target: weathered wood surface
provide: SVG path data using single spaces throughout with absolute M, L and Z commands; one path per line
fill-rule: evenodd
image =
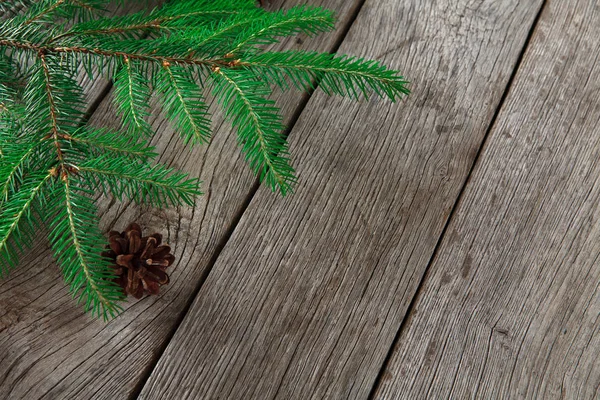
M 170 286 L 165 287 L 160 297 L 130 302 L 124 314 L 108 324 L 93 320 L 82 312 L 70 297 L 57 268 L 48 268 L 53 262 L 46 244 L 41 241 L 8 279 L 0 282 L 0 398 L 14 398 L 123 399 L 133 394 L 164 347 L 196 291 L 211 260 L 244 204 L 255 179 L 240 154 L 234 133 L 216 111 L 214 138 L 210 145 L 198 147 L 189 153 L 165 120 L 155 112 L 150 123 L 161 133 L 153 141 L 161 155 L 160 161 L 175 166 L 203 179 L 205 196 L 201 197 L 196 207 L 162 211 L 128 204 L 120 205 L 105 201 L 102 210 L 102 225 L 106 228 L 123 228 L 131 220 L 139 221 L 144 228 L 165 233 L 179 260 L 174 267 Z M 359 2 L 343 0 L 311 1 L 313 5 L 323 5 L 338 11 L 338 29 L 334 32 L 309 41 L 292 39 L 278 48 L 303 48 L 327 51 L 333 48 L 344 31 L 344 24 L 351 20 Z M 117 120 L 111 106 L 111 98 L 106 98 L 92 117 L 92 122 L 104 126 L 115 124 Z M 302 104 L 302 96 L 286 95 L 281 102 L 289 121 Z M 273 7 L 288 7 L 305 2 L 297 0 L 271 1 Z
M 600 291 L 600 245 L 600 133 L 598 129 L 600 118 L 600 6 L 595 0 L 565 2 L 550 0 L 544 10 L 505 104 L 448 231 L 392 358 L 376 397 L 380 399 L 455 398 L 600 399 Z
M 393 340 L 504 91 L 542 1 L 367 1 L 339 51 L 375 58 L 404 71 L 413 83 L 414 93 L 407 102 L 393 105 L 381 100 L 355 102 L 314 95 L 291 134 L 292 147 L 300 179 L 296 194 L 283 200 L 261 188 L 246 211 L 191 308 L 140 394 L 143 399 L 255 399 L 367 398 Z

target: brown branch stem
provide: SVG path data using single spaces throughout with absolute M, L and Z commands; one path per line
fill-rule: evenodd
M 211 67 L 216 66 L 230 66 L 230 61 L 222 60 L 211 60 L 163 56 L 151 55 L 108 50 L 97 48 L 89 48 L 77 46 L 46 46 L 4 39 L 0 39 L 0 46 L 4 46 L 32 51 L 40 55 L 51 54 L 53 53 L 58 54 L 72 53 L 97 55 L 106 57 L 138 60 L 143 61 L 154 62 L 162 64 L 166 63 L 180 65 L 203 65 Z

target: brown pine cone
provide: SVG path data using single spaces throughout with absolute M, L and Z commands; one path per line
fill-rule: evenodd
M 174 262 L 175 258 L 171 253 L 170 245 L 162 244 L 162 235 L 157 233 L 143 238 L 140 226 L 132 222 L 122 233 L 115 231 L 109 232 L 109 243 L 106 251 L 102 252 L 102 256 L 109 258 L 114 262 L 113 266 L 118 277 L 115 281 L 122 287 L 125 294 L 129 294 L 139 299 L 146 293 L 157 295 L 161 285 L 169 284 L 169 277 L 165 271 Z

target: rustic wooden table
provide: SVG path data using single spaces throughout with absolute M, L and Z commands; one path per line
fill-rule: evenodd
M 311 0 L 307 3 L 336 9 L 339 19 L 338 30 L 315 40 L 289 40 L 280 48 L 317 49 L 375 58 L 406 73 L 414 93 L 399 105 L 376 99 L 358 103 L 317 93 L 280 97 L 290 129 L 291 149 L 300 178 L 295 195 L 282 199 L 259 186 L 237 151 L 235 137 L 217 112 L 212 143 L 189 152 L 159 114 L 152 120 L 162 161 L 201 177 L 205 194 L 195 208 L 159 210 L 103 200 L 103 226 L 122 228 L 133 219 L 149 230 L 166 232 L 179 260 L 161 297 L 129 302 L 123 315 L 107 324 L 89 318 L 70 298 L 45 244 L 41 241 L 18 270 L 0 284 L 0 398 L 13 399 L 280 399 L 599 398 L 600 380 L 600 218 L 600 62 L 600 7 L 597 0 Z M 108 82 L 99 82 L 87 91 L 94 100 L 92 123 L 114 125 Z M 273 1 L 271 7 L 290 7 L 306 0 Z

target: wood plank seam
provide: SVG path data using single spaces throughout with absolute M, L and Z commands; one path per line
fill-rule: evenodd
M 168 361 L 160 362 L 143 391 L 141 397 L 160 398 L 172 391 L 173 398 L 251 398 L 259 392 L 263 398 L 293 398 L 299 387 L 304 387 L 301 398 L 310 398 L 309 392 L 316 396 L 313 388 L 318 387 L 319 393 L 326 397 L 337 391 L 340 397 L 329 398 L 345 398 L 349 392 L 356 394 L 361 389 L 366 399 L 390 345 L 404 316 L 404 311 L 396 312 L 398 305 L 385 309 L 374 304 L 374 309 L 387 313 L 386 316 L 373 313 L 378 316 L 367 320 L 360 316 L 366 307 L 362 305 L 372 300 L 359 300 L 377 298 L 385 293 L 405 293 L 407 307 L 429 260 L 454 203 L 472 165 L 482 140 L 494 115 L 542 1 L 529 8 L 526 24 L 520 23 L 519 40 L 515 47 L 507 43 L 513 35 L 501 37 L 493 42 L 500 48 L 511 48 L 510 64 L 504 63 L 502 84 L 498 86 L 492 103 L 485 115 L 485 123 L 480 125 L 476 144 L 469 153 L 469 164 L 464 165 L 460 180 L 455 181 L 456 195 L 453 194 L 447 207 L 440 211 L 440 228 L 431 240 L 431 249 L 418 261 L 423 269 L 410 273 L 410 269 L 402 269 L 395 274 L 398 276 L 407 270 L 407 279 L 415 283 L 403 289 L 400 284 L 381 285 L 381 276 L 393 274 L 384 268 L 375 269 L 380 262 L 376 254 L 388 248 L 405 247 L 402 254 L 410 255 L 411 261 L 415 252 L 415 240 L 422 240 L 428 232 L 407 236 L 406 245 L 387 245 L 383 250 L 376 243 L 387 235 L 388 229 L 367 229 L 359 222 L 365 219 L 372 220 L 373 207 L 361 211 L 367 211 L 359 218 L 360 206 L 351 201 L 357 198 L 341 195 L 342 204 L 331 200 L 330 195 L 340 191 L 340 186 L 353 182 L 351 174 L 339 174 L 348 180 L 339 180 L 342 183 L 336 184 L 336 175 L 325 173 L 328 171 L 345 171 L 354 150 L 365 144 L 359 138 L 342 148 L 342 151 L 335 145 L 322 151 L 327 156 L 327 162 L 323 164 L 327 171 L 317 169 L 311 179 L 320 182 L 311 186 L 325 187 L 319 195 L 304 191 L 301 197 L 307 200 L 298 206 L 298 201 L 291 201 L 296 218 L 276 214 L 274 217 L 254 218 L 259 207 L 256 206 L 256 198 L 268 203 L 260 206 L 273 207 L 277 202 L 261 189 L 254 198 L 236 232 L 223 252 L 199 295 L 199 300 L 188 313 L 188 315 L 163 356 Z M 372 203 L 380 199 L 380 188 L 387 183 L 387 198 L 379 202 L 383 208 L 382 215 L 397 215 L 399 219 L 409 213 L 399 199 L 403 182 L 419 182 L 414 185 L 426 187 L 421 191 L 422 196 L 406 196 L 406 203 L 427 203 L 442 193 L 430 189 L 430 179 L 446 175 L 445 157 L 435 157 L 429 151 L 416 152 L 422 156 L 408 161 L 418 164 L 414 171 L 403 172 L 405 164 L 399 162 L 388 166 L 382 175 L 388 176 L 395 172 L 399 182 L 374 181 L 371 186 L 357 184 L 357 187 L 351 186 L 361 199 L 366 190 L 372 189 L 368 198 Z M 481 12 L 459 9 L 453 14 L 455 26 L 451 19 L 446 27 L 449 30 L 456 28 L 456 36 L 461 41 L 467 34 L 458 28 L 469 29 L 468 33 L 477 32 L 472 26 L 487 28 L 493 24 L 504 32 L 508 22 L 510 28 L 516 11 L 508 7 L 496 13 L 490 6 Z M 334 234 L 362 229 L 369 232 L 369 240 L 375 243 L 372 246 L 373 259 L 355 255 L 366 240 L 366 234 L 356 235 L 356 241 L 351 234 L 339 234 L 349 250 L 348 259 L 340 255 L 345 250 L 329 245 L 329 240 L 323 235 L 319 247 L 313 248 L 321 231 L 318 227 L 330 233 L 329 228 Z M 346 340 L 366 337 L 369 330 L 378 341 L 383 330 L 378 327 L 382 319 L 388 321 L 387 315 L 397 315 L 389 328 L 389 339 L 381 346 L 381 357 L 372 365 L 372 376 L 365 379 L 364 367 L 374 360 L 364 341 Z M 304 128 L 309 132 L 317 126 L 319 129 L 336 128 L 336 112 L 342 113 L 348 109 L 323 107 L 328 103 L 324 96 L 318 96 L 321 102 L 312 112 L 324 109 L 324 115 L 330 116 L 307 122 L 308 108 L 295 129 Z M 372 167 L 370 160 L 379 160 L 384 154 L 390 157 L 391 146 L 368 148 L 372 153 L 369 159 L 356 163 L 365 167 L 359 171 L 362 176 L 369 176 L 378 170 Z M 434 124 L 422 124 L 429 132 L 448 133 L 450 130 L 464 131 L 463 126 L 451 122 L 452 117 L 438 117 Z M 432 101 L 434 107 L 426 102 L 413 102 L 418 110 L 420 106 L 425 109 L 422 114 L 429 116 L 448 106 L 444 97 L 426 96 L 429 90 L 422 90 L 418 97 L 424 99 L 441 98 L 442 101 Z M 304 253 L 316 252 L 313 261 L 322 255 L 328 258 L 323 262 L 323 273 L 294 261 Z M 373 134 L 379 130 L 372 128 L 391 115 L 389 110 L 381 112 L 377 118 L 365 119 L 367 127 L 364 129 Z M 470 70 L 480 72 L 476 69 L 483 64 L 486 73 L 493 70 L 498 58 L 489 59 L 498 53 L 485 54 L 482 61 Z M 278 237 L 284 228 L 287 232 L 283 243 L 277 242 L 274 246 L 281 246 L 279 250 L 272 248 L 267 250 L 273 241 L 269 239 L 248 240 L 247 237 Z M 478 40 L 468 54 L 479 61 L 478 47 L 483 51 L 489 39 Z M 339 387 L 335 387 L 336 380 L 351 362 L 347 353 L 359 353 L 354 359 L 356 367 L 339 379 Z M 471 67 L 471 65 L 452 64 L 452 56 L 449 62 L 449 69 L 442 70 L 440 79 L 443 84 L 444 73 L 457 73 L 460 67 Z M 475 99 L 478 102 L 458 111 L 477 109 L 480 97 L 466 97 L 470 93 L 459 93 L 458 100 Z M 348 304 L 338 315 L 326 309 L 326 304 Z M 433 64 L 422 56 L 422 51 L 413 51 L 412 55 L 423 59 L 426 66 L 418 69 L 427 72 Z M 414 225 L 423 226 L 429 221 L 414 211 Z M 331 209 L 340 204 L 339 220 L 326 217 Z M 230 290 L 237 293 L 237 289 L 244 291 L 232 301 L 221 295 Z M 303 208 L 307 202 L 314 209 L 313 198 L 319 198 L 317 211 L 312 213 Z M 390 135 L 402 129 L 397 120 L 389 123 Z M 410 7 L 397 9 L 408 11 L 402 17 L 409 21 L 416 19 Z M 393 136 L 390 142 L 404 150 L 401 137 Z M 439 148 L 442 141 L 432 133 L 431 147 Z M 352 328 L 351 317 L 356 321 L 355 327 L 361 330 L 345 334 L 345 326 Z M 382 42 L 383 50 L 392 46 L 386 46 L 385 34 L 370 39 Z M 313 239 L 298 243 L 296 232 Z M 439 7 L 441 21 L 447 21 L 447 10 Z M 395 219 L 389 225 L 402 233 L 404 226 L 398 226 Z M 402 42 L 405 33 L 392 36 L 395 43 Z M 468 11 L 469 16 L 474 18 L 472 22 L 468 19 L 461 25 L 462 17 Z M 391 267 L 398 259 L 395 252 L 389 257 Z M 456 82 L 447 89 L 450 97 L 456 90 Z M 260 254 L 255 254 L 256 245 L 267 246 Z M 314 142 L 301 142 L 305 150 L 315 145 Z M 431 40 L 423 35 L 417 43 L 430 43 Z M 336 268 L 337 265 L 355 265 L 355 269 Z M 277 211 L 290 211 L 286 206 L 276 205 Z M 356 119 L 355 113 L 348 113 L 348 122 Z M 294 283 L 279 284 L 292 276 Z M 477 79 L 482 87 L 486 87 L 487 80 Z M 256 226 L 269 226 L 269 228 L 258 229 L 257 235 L 254 234 Z M 245 304 L 251 303 L 245 312 L 240 313 L 240 308 L 246 309 Z M 357 368 L 363 372 L 351 378 Z M 457 152 L 463 141 L 456 140 Z M 492 29 L 479 29 L 487 35 Z M 171 348 L 177 342 L 182 343 L 174 350 Z M 440 35 L 440 43 L 449 35 Z M 272 307 L 266 308 L 265 303 L 271 301 Z M 358 46 L 359 39 L 349 43 Z M 463 75 L 470 82 L 471 74 Z M 423 168 L 423 164 L 438 167 Z M 384 287 L 384 293 L 374 287 Z M 321 374 L 326 368 L 329 376 Z M 365 325 L 372 320 L 372 328 Z M 306 165 L 312 165 L 313 160 L 307 161 Z M 376 13 L 372 20 L 378 22 Z M 267 255 L 275 249 L 275 255 Z M 373 24 L 366 24 L 368 30 Z M 335 328 L 335 333 L 327 328 Z M 308 275 L 314 272 L 319 276 Z M 292 286 L 299 289 L 291 291 Z M 350 294 L 352 298 L 344 301 Z M 422 5 L 426 8 L 429 1 Z M 388 17 L 390 13 L 381 13 Z M 300 231 L 297 225 L 303 225 Z M 248 266 L 248 272 L 242 272 Z M 421 78 L 426 83 L 428 78 Z M 269 350 L 270 358 L 265 353 Z M 314 235 L 311 230 L 317 229 Z M 305 288 L 303 282 L 308 281 Z M 345 347 L 341 343 L 348 342 Z M 420 50 L 417 44 L 415 50 Z
M 153 329 L 152 335 L 161 337 L 156 321 L 167 318 L 164 309 L 168 307 L 176 311 L 174 319 L 166 323 L 158 322 L 164 327 L 162 331 L 170 330 L 172 324 L 180 314 L 192 291 L 171 284 L 164 291 L 161 300 L 157 300 L 150 305 L 164 308 L 156 310 L 148 310 L 147 301 L 133 302 L 130 308 L 135 312 L 142 307 L 142 313 L 150 312 L 150 321 L 136 324 L 135 320 L 124 321 L 128 325 L 112 321 L 108 328 L 98 328 L 86 320 L 75 337 L 79 339 L 85 337 L 88 332 L 93 335 L 92 339 L 84 344 L 77 343 L 73 344 L 62 342 L 59 338 L 52 343 L 46 344 L 40 343 L 35 350 L 27 351 L 27 357 L 17 356 L 15 362 L 8 365 L 8 371 L 2 369 L 3 365 L 0 364 L 1 375 L 8 374 L 14 369 L 20 368 L 21 364 L 26 365 L 25 369 L 19 371 L 19 380 L 14 383 L 15 390 L 24 389 L 32 399 L 38 395 L 48 396 L 54 398 L 60 395 L 65 396 L 65 392 L 70 391 L 70 396 L 77 395 L 84 391 L 97 397 L 106 396 L 106 391 L 112 391 L 108 398 L 115 398 L 115 391 L 124 394 L 123 398 L 132 397 L 131 392 L 138 379 L 124 380 L 122 373 L 116 379 L 121 379 L 126 383 L 122 384 L 112 379 L 109 386 L 103 379 L 111 378 L 113 368 L 106 369 L 111 361 L 107 360 L 108 355 L 112 358 L 116 358 L 111 349 L 108 353 L 94 349 L 107 336 L 123 335 L 129 340 L 128 332 L 138 328 L 145 332 Z M 194 269 L 199 270 L 190 282 L 190 290 L 194 288 L 205 267 L 212 258 L 218 243 L 231 225 L 233 218 L 243 206 L 245 198 L 255 183 L 254 176 L 247 171 L 247 167 L 240 153 L 235 146 L 224 146 L 230 139 L 218 139 L 207 146 L 203 147 L 204 154 L 200 154 L 202 168 L 200 172 L 192 166 L 195 175 L 203 176 L 204 164 L 208 165 L 208 175 L 213 172 L 211 168 L 216 165 L 221 165 L 221 173 L 209 175 L 211 180 L 207 180 L 207 194 L 201 198 L 197 207 L 181 210 L 153 211 L 127 203 L 119 203 L 103 198 L 102 213 L 103 220 L 101 224 L 105 228 L 119 225 L 123 219 L 131 218 L 131 213 L 136 214 L 136 218 L 146 218 L 151 219 L 157 216 L 165 221 L 166 227 L 159 227 L 169 232 L 169 241 L 175 240 L 174 248 L 180 247 L 179 254 L 188 254 L 187 247 L 195 251 L 196 247 L 205 246 L 203 261 L 193 261 L 193 257 L 186 257 L 189 261 L 178 264 L 178 270 L 190 273 Z M 341 31 L 346 24 L 349 17 L 355 13 L 359 1 L 345 2 L 339 1 L 323 3 L 316 0 L 314 2 L 336 10 L 339 14 L 339 22 L 338 29 L 330 34 L 325 34 L 306 43 L 305 47 L 315 50 L 326 51 L 331 51 Z M 47 294 L 51 296 L 58 291 L 61 295 L 59 304 L 54 299 L 53 304 L 53 312 L 64 320 L 72 314 L 74 317 L 67 321 L 62 321 L 59 325 L 61 330 L 65 324 L 70 326 L 79 324 L 80 313 L 73 311 L 69 296 L 62 291 L 63 286 L 61 280 L 55 279 L 47 284 L 49 288 L 38 299 Z M 105 122 L 116 126 L 118 120 L 114 118 L 115 110 L 111 108 L 110 94 L 102 103 L 99 109 L 94 112 L 90 123 L 100 123 L 103 127 Z M 295 115 L 298 105 L 302 103 L 300 95 L 283 97 L 277 92 L 274 100 L 281 101 L 284 115 L 289 123 L 290 117 Z M 206 220 L 206 228 L 210 233 L 211 239 L 204 238 L 200 239 L 200 235 L 194 232 L 190 235 L 187 231 L 187 223 L 191 220 L 199 220 L 197 226 L 205 226 L 202 222 Z M 167 129 L 166 135 L 172 136 L 163 136 L 162 144 L 166 144 L 167 149 L 160 152 L 168 154 L 168 147 L 179 147 L 178 155 L 181 151 L 178 135 Z M 144 343 L 144 355 L 132 358 L 141 363 L 146 361 L 139 359 L 147 357 L 151 359 L 164 343 L 160 341 L 151 345 L 152 349 L 148 350 Z M 139 366 L 134 365 L 135 361 L 128 360 L 125 373 L 137 373 L 140 377 L 146 373 L 147 367 L 145 363 Z M 211 220 L 212 208 L 222 207 L 222 203 L 227 204 L 228 200 L 236 206 L 230 210 L 219 209 L 220 214 L 225 214 L 226 218 L 218 218 L 217 222 Z M 222 180 L 229 182 L 241 182 L 230 198 L 221 192 L 225 190 L 224 186 L 219 189 L 218 185 L 222 185 Z M 41 374 L 33 372 L 38 368 L 40 363 L 28 365 L 30 359 L 35 359 L 39 354 L 42 358 L 38 361 L 47 362 L 54 365 Z M 165 134 L 162 130 L 169 126 L 159 114 L 154 114 L 151 118 L 156 131 Z M 218 119 L 215 124 L 214 132 L 222 131 L 220 138 L 227 137 L 231 130 L 224 122 Z M 284 40 L 278 48 L 304 48 L 303 40 Z M 13 348 L 17 352 L 23 350 L 28 344 L 11 342 L 4 345 L 0 339 L 0 347 L 7 346 L 10 352 Z M 276 7 L 282 6 L 297 5 L 297 0 L 282 0 L 275 2 Z M 41 314 L 35 321 L 35 326 L 47 323 L 48 319 L 53 320 L 46 314 Z M 101 365 L 95 363 L 86 369 L 85 364 L 90 362 L 90 357 L 97 359 L 103 359 L 107 364 Z M 44 260 L 44 256 L 37 254 L 46 250 L 41 246 L 37 246 L 32 256 Z M 191 152 L 183 157 L 179 157 L 178 161 L 184 160 L 189 166 L 193 164 Z M 86 370 L 89 374 L 71 370 L 67 360 L 74 360 L 78 364 L 73 363 L 76 370 Z M 121 345 L 124 348 L 134 348 L 136 345 L 131 339 Z M 216 149 L 218 157 L 208 158 L 209 151 L 214 154 Z M 229 168 L 233 162 L 237 168 L 233 173 Z M 29 381 L 26 377 L 35 375 L 39 376 Z M 79 353 L 65 351 L 65 346 Z M 173 166 L 174 160 L 168 160 L 166 164 Z M 52 361 L 46 356 L 51 353 L 58 353 L 51 357 Z M 2 376 L 8 382 L 13 376 Z M 214 115 L 217 119 L 222 116 L 218 111 Z M 212 187 L 213 179 L 217 188 L 215 192 Z M 82 381 L 87 382 L 88 387 L 84 389 Z M 20 323 L 19 318 L 15 317 L 15 324 Z M 89 354 L 84 354 L 90 349 L 94 351 Z M 227 150 L 227 158 L 222 154 Z M 5 386 L 0 391 L 1 398 Z M 178 303 L 184 303 L 179 306 L 172 306 Z M 60 357 L 66 360 L 56 361 Z M 179 302 L 177 298 L 186 299 Z M 218 227 L 219 222 L 225 223 Z M 29 303 L 23 306 L 28 308 Z M 194 218 L 196 211 L 198 217 Z M 42 351 L 36 352 L 40 347 Z M 4 292 L 10 292 L 10 288 Z M 96 92 L 100 89 L 94 88 Z M 171 235 L 172 230 L 176 231 Z M 171 216 L 166 215 L 171 212 Z
M 548 2 L 501 114 L 482 153 L 482 159 L 465 193 L 432 266 L 416 304 L 413 317 L 407 322 L 377 395 L 407 397 L 412 393 L 448 394 L 449 398 L 482 397 L 557 398 L 598 398 L 599 375 L 597 367 L 598 313 L 598 236 L 598 120 L 598 62 L 600 55 L 597 29 L 600 9 L 596 1 Z M 432 332 L 429 342 L 417 343 L 417 333 Z M 464 275 L 461 270 L 467 263 L 473 271 Z
M 402 332 L 407 323 L 413 315 L 415 305 L 421 294 L 424 282 L 427 280 L 431 267 L 437 255 L 441 244 L 447 232 L 447 228 L 452 220 L 456 210 L 461 202 L 466 188 L 471 181 L 472 175 L 479 162 L 481 154 L 488 140 L 490 134 L 504 105 L 506 99 L 510 91 L 515 77 L 520 67 L 528 47 L 537 27 L 541 16 L 547 4 L 548 0 L 543 0 L 537 13 L 510 77 L 502 96 L 488 127 L 470 169 L 454 203 L 425 270 L 409 305 L 406 313 L 391 344 L 385 359 L 381 366 L 379 372 L 368 397 L 369 400 L 374 400 L 378 389 L 383 378 Z
M 149 363 L 142 379 L 140 380 L 131 394 L 130 399 L 137 399 L 152 373 L 158 361 L 162 356 L 166 348 L 183 321 L 190 309 L 195 299 L 198 295 L 203 285 L 213 268 L 226 245 L 233 234 L 253 198 L 261 186 L 258 177 L 251 187 L 239 211 L 235 216 L 231 225 L 220 240 L 214 252 L 206 269 L 198 283 L 193 293 L 189 298 L 183 311 L 172 328 L 169 336 L 164 342 L 159 351 L 156 352 L 153 358 L 153 362 Z M 319 87 L 320 79 L 317 79 L 313 88 L 304 93 L 302 100 L 295 111 L 284 133 L 287 138 L 293 129 L 313 94 Z M 353 13 L 346 22 L 343 27 L 339 36 L 332 47 L 330 53 L 336 53 L 342 44 L 352 26 L 356 20 L 366 0 L 360 0 Z

